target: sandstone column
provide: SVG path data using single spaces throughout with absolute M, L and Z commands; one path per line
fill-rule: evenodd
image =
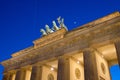
M 15 71 L 13 72 L 11 72 L 9 78 L 9 80 L 15 80 Z
M 9 76 L 9 80 L 12 80 L 13 73 L 12 75 L 12 72 Z
M 36 65 L 32 67 L 31 79 L 29 80 L 42 80 L 42 66 Z
M 115 45 L 117 57 L 119 65 L 120 67 L 120 41 L 116 41 L 118 42 L 115 42 Z
M 57 80 L 70 80 L 70 59 L 69 58 L 61 57 L 58 59 L 58 67 Z
M 83 56 L 84 60 L 84 72 L 85 80 L 100 80 L 98 78 L 97 67 L 96 60 L 95 53 L 94 53 L 90 50 L 85 50 L 83 53 L 84 58 Z
M 9 80 L 9 75 L 10 74 L 6 73 L 3 75 L 3 79 L 1 80 Z
M 30 66 L 26 66 L 28 67 L 24 68 L 26 72 L 25 75 L 25 80 L 30 80 L 31 76 L 31 71 L 32 67 Z
M 22 69 L 21 69 L 17 71 L 16 74 L 15 80 L 25 80 L 26 72 L 26 70 Z

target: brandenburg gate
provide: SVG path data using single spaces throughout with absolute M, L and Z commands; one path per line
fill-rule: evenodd
M 120 66 L 120 14 L 119 12 L 115 12 L 106 16 L 91 22 L 77 28 L 71 31 L 68 31 L 67 28 L 64 23 L 64 19 L 58 18 L 58 22 L 59 26 L 56 25 L 55 21 L 53 21 L 53 26 L 52 30 L 48 25 L 45 26 L 46 30 L 42 29 L 39 31 L 42 32 L 42 37 L 34 41 L 33 40 L 34 45 L 22 50 L 12 54 L 12 58 L 11 58 L 0 63 L 4 66 L 3 79 L 4 80 L 111 80 L 111 75 L 109 70 L 112 65 L 119 64 Z

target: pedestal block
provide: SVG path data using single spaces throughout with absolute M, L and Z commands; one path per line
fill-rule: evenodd
M 99 80 L 98 77 L 97 66 L 96 61 L 95 52 L 94 54 L 91 50 L 87 50 L 83 52 L 84 60 L 84 72 L 85 80 Z
M 57 80 L 70 80 L 70 59 L 69 58 L 61 57 L 58 59 L 58 67 Z

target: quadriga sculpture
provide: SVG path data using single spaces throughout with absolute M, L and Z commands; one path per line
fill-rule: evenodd
M 57 31 L 63 28 L 67 31 L 68 31 L 68 28 L 65 26 L 64 22 L 64 18 L 61 19 L 61 17 L 58 17 L 57 19 L 59 26 L 59 28 L 54 20 L 53 22 L 52 20 L 53 28 L 51 30 L 50 27 L 47 25 L 45 25 L 46 32 L 44 29 L 39 30 L 41 31 L 39 32 L 42 32 L 42 36 L 45 36 L 49 34 L 55 32 L 53 31 Z
M 47 34 L 45 30 L 44 29 L 40 29 L 40 32 L 42 32 L 42 36 L 46 36 Z
M 54 21 L 52 21 L 53 25 L 53 29 L 56 31 L 60 29 L 56 24 L 56 22 Z
M 48 34 L 55 32 L 51 29 L 50 28 L 48 25 L 45 25 L 46 30 L 47 34 Z
M 60 23 L 60 28 L 65 28 L 66 30 L 67 32 L 68 30 L 69 29 L 65 26 L 64 22 L 64 18 L 60 19 L 62 18 L 60 17 L 57 18 L 59 25 Z

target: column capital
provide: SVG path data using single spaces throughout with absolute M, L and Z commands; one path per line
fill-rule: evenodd
M 32 69 L 34 67 L 41 67 L 45 64 L 40 63 L 36 63 L 32 65 Z
M 116 44 L 120 43 L 120 40 L 117 40 L 113 43 Z
M 5 73 L 2 74 L 4 75 L 9 75 L 10 73 L 9 72 L 5 72 Z
M 11 74 L 16 74 L 16 70 L 12 70 L 8 72 Z
M 120 42 L 120 39 L 115 39 L 113 43 L 116 43 Z
M 16 74 L 16 70 L 13 70 L 3 73 L 3 75 L 7 75 Z
M 71 58 L 71 56 L 63 55 L 65 56 L 60 56 L 59 55 L 58 60 L 60 59 L 64 59 L 69 60 L 67 59 Z
M 28 66 L 26 66 L 19 69 L 23 71 L 30 70 L 31 71 L 32 70 L 32 66 L 30 65 Z
M 94 49 L 92 48 L 85 48 L 83 51 L 83 52 L 88 51 L 94 52 Z

